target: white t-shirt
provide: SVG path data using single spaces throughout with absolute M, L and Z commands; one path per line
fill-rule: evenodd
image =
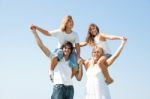
M 69 61 L 65 61 L 64 57 L 63 59 L 59 61 L 54 70 L 54 84 L 60 84 L 69 85 L 73 85 L 72 78 L 71 79 L 72 74 L 72 70 L 69 66 Z
M 73 31 L 72 32 L 68 34 L 64 32 L 63 32 L 59 29 L 57 29 L 49 32 L 51 35 L 52 36 L 57 38 L 58 40 L 58 48 L 59 48 L 67 41 L 71 42 L 73 45 L 74 47 L 75 45 L 75 43 L 79 43 L 79 38 L 77 33 Z

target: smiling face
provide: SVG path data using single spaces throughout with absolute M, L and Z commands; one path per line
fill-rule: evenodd
M 70 57 L 69 56 L 71 52 L 71 49 L 69 45 L 68 47 L 67 45 L 63 47 L 63 52 L 64 56 Z
M 98 26 L 94 24 L 90 24 L 89 28 L 89 32 L 92 36 L 96 36 L 99 32 L 99 30 Z
M 94 61 L 98 61 L 98 60 L 104 53 L 102 48 L 97 46 L 95 46 L 92 51 L 92 57 Z
M 95 26 L 91 26 L 90 29 L 90 31 L 91 35 L 96 36 L 97 34 L 97 30 Z
M 61 48 L 63 52 L 63 55 L 66 59 L 69 58 L 69 57 L 73 50 L 73 46 L 72 43 L 67 41 L 67 42 L 64 43 Z

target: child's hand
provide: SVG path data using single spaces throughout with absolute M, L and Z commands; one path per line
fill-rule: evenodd
M 36 26 L 32 24 L 30 28 L 32 30 L 36 29 Z
M 127 38 L 125 37 L 123 37 L 122 43 L 124 46 L 127 41 Z
M 78 64 L 81 65 L 83 64 L 83 59 L 79 58 L 81 59 L 78 59 Z
M 107 59 L 107 57 L 106 56 L 102 56 L 100 59 L 100 63 L 104 64 L 104 63 Z
M 123 40 L 127 41 L 127 38 L 125 37 L 123 37 Z

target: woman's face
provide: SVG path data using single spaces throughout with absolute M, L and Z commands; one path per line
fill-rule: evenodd
M 64 46 L 63 48 L 63 52 L 64 56 L 70 57 L 69 56 L 71 52 L 71 47 L 69 46 Z
M 96 27 L 95 26 L 91 26 L 90 29 L 91 35 L 96 36 L 98 32 Z
M 93 59 L 97 61 L 101 56 L 103 52 L 101 51 L 103 50 L 99 48 L 98 50 L 98 48 L 96 49 L 92 52 L 92 55 Z

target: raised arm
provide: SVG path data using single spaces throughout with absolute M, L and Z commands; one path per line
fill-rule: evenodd
M 35 29 L 39 31 L 43 34 L 47 36 L 51 36 L 51 34 L 46 30 L 42 28 L 35 25 L 31 25 L 30 29 L 31 27 L 31 30 Z
M 106 60 L 106 62 L 108 66 L 112 64 L 120 54 L 122 51 L 124 47 L 127 40 L 127 38 L 123 38 L 123 40 L 121 40 L 121 43 L 117 50 L 111 57 Z
M 38 45 L 47 57 L 50 57 L 50 50 L 46 47 L 44 45 L 38 35 L 35 29 L 32 29 L 32 33 L 33 33 L 36 41 Z

